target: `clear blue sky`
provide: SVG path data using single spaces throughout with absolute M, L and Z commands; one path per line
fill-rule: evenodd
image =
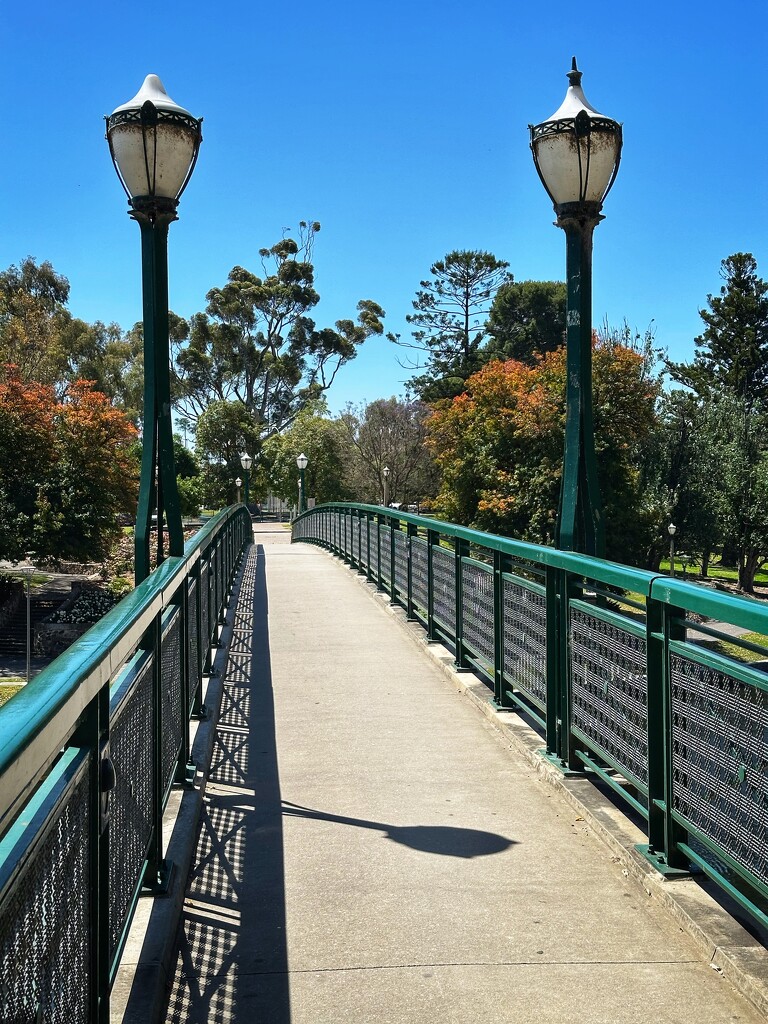
M 322 222 L 315 255 L 321 327 L 353 314 L 358 298 L 373 298 L 387 310 L 387 329 L 404 333 L 413 294 L 432 263 L 452 249 L 485 249 L 508 261 L 517 280 L 564 278 L 564 238 L 531 162 L 526 125 L 551 115 L 564 97 L 572 54 L 578 57 L 586 95 L 598 110 L 625 123 L 622 167 L 595 235 L 594 319 L 644 328 L 654 320 L 658 340 L 676 358 L 690 358 L 707 294 L 720 288 L 719 262 L 734 251 L 751 251 L 768 278 L 768 136 L 765 107 L 768 6 L 764 1 L 619 3 L 515 3 L 508 0 L 394 0 L 201 3 L 43 3 L 5 3 L 2 15 L 3 154 L 0 163 L 0 267 L 29 255 L 48 260 L 71 281 L 70 309 L 79 317 L 131 325 L 141 317 L 139 234 L 109 160 L 102 117 L 135 94 L 147 73 L 157 73 L 174 99 L 204 120 L 201 156 L 170 236 L 170 305 L 184 317 L 204 308 L 206 290 L 222 283 L 235 263 L 257 270 L 259 250 L 305 218 Z M 402 393 L 409 373 L 398 366 L 398 349 L 383 340 L 371 340 L 341 374 L 329 397 L 331 407 Z

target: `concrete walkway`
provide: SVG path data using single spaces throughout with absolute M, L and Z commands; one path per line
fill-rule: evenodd
M 244 570 L 194 865 L 185 900 L 167 1020 L 170 1024 L 430 1024 L 570 1024 L 756 1023 L 763 1019 L 710 964 L 709 958 L 632 878 L 576 810 L 513 749 L 418 645 L 407 640 L 391 612 L 346 568 L 312 545 L 291 545 L 284 527 L 256 523 L 256 543 Z

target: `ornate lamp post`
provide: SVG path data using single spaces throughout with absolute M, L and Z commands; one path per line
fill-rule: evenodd
M 671 523 L 668 526 L 668 531 L 670 538 L 670 553 L 669 557 L 670 563 L 670 574 L 673 578 L 675 575 L 675 542 L 674 540 L 677 528 L 675 524 Z
M 135 578 L 137 585 L 149 575 L 150 534 L 153 512 L 157 513 L 158 563 L 163 560 L 163 522 L 167 524 L 169 536 L 168 555 L 183 556 L 184 542 L 174 460 L 170 397 L 167 242 L 169 224 L 176 219 L 178 201 L 193 171 L 202 139 L 201 122 L 169 98 L 158 76 L 148 75 L 137 95 L 106 118 L 106 135 L 115 167 L 128 197 L 131 217 L 140 225 L 142 245 L 143 313 L 144 333 L 144 396 L 143 447 L 135 539 Z
M 241 465 L 243 469 L 245 478 L 245 503 L 247 507 L 249 504 L 249 473 L 253 463 L 252 457 L 245 453 L 241 455 Z
M 235 478 L 235 483 L 237 490 L 236 499 L 238 505 L 241 499 L 241 489 L 243 481 L 240 477 Z
M 296 462 L 300 474 L 299 479 L 299 515 L 306 510 L 305 477 L 305 472 L 309 459 L 302 453 L 297 457 Z
M 581 87 L 581 75 L 574 57 L 568 77 L 570 84 L 561 107 L 547 120 L 529 128 L 535 166 L 557 214 L 556 225 L 565 231 L 567 286 L 567 371 L 565 451 L 556 541 L 558 548 L 604 556 L 604 527 L 596 465 L 592 403 L 592 243 L 594 227 L 600 222 L 602 205 L 617 175 L 622 145 L 622 125 L 596 111 L 586 99 Z
M 383 467 L 383 476 L 384 480 L 383 487 L 383 502 L 385 509 L 389 504 L 389 484 L 390 470 L 388 466 Z

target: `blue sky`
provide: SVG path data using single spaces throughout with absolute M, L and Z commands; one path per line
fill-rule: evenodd
M 135 94 L 148 72 L 159 74 L 172 98 L 204 119 L 201 155 L 170 236 L 170 305 L 184 317 L 204 308 L 207 289 L 223 284 L 233 264 L 258 269 L 258 251 L 305 218 L 322 222 L 315 253 L 320 326 L 351 315 L 359 298 L 373 298 L 387 310 L 387 329 L 407 334 L 405 319 L 416 289 L 432 263 L 453 249 L 485 249 L 508 261 L 517 280 L 564 278 L 564 238 L 531 162 L 527 126 L 552 114 L 564 96 L 572 54 L 578 57 L 586 96 L 598 110 L 624 123 L 625 143 L 620 172 L 595 235 L 594 320 L 645 328 L 653 319 L 658 340 L 677 359 L 690 358 L 707 294 L 718 290 L 720 261 L 735 251 L 751 251 L 768 278 L 767 140 L 765 104 L 768 7 L 764 2 L 569 3 L 523 4 L 502 0 L 350 2 L 338 0 L 208 3 L 4 4 L 2 78 L 4 151 L 0 167 L 0 267 L 30 255 L 51 261 L 71 282 L 70 308 L 76 316 L 131 325 L 141 317 L 139 234 L 109 160 L 102 117 Z M 403 354 L 385 340 L 371 340 L 341 373 L 328 398 L 332 408 L 402 393 L 409 373 L 397 364 Z

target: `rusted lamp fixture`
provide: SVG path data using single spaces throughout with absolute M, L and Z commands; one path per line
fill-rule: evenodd
M 143 448 L 135 538 L 135 580 L 137 585 L 150 574 L 150 535 L 153 513 L 157 515 L 157 564 L 165 558 L 163 525 L 168 526 L 168 555 L 181 556 L 185 552 L 174 458 L 170 395 L 167 242 L 169 224 L 176 219 L 177 203 L 193 172 L 202 138 L 200 121 L 169 97 L 157 75 L 148 75 L 137 95 L 106 118 L 106 135 L 115 168 L 128 197 L 131 217 L 139 223 L 142 241 L 143 312 L 144 331 L 144 401 Z
M 599 112 L 588 103 L 581 86 L 582 75 L 574 60 L 567 76 L 570 83 L 563 103 L 551 117 L 536 125 L 530 125 L 530 142 L 536 169 L 555 208 L 557 226 L 565 231 L 567 242 L 566 262 L 567 290 L 567 368 L 565 452 L 556 538 L 557 547 L 603 557 L 605 549 L 604 527 L 596 464 L 592 404 L 592 241 L 594 228 L 602 218 L 602 203 L 612 186 L 618 170 L 622 145 L 622 126 Z

